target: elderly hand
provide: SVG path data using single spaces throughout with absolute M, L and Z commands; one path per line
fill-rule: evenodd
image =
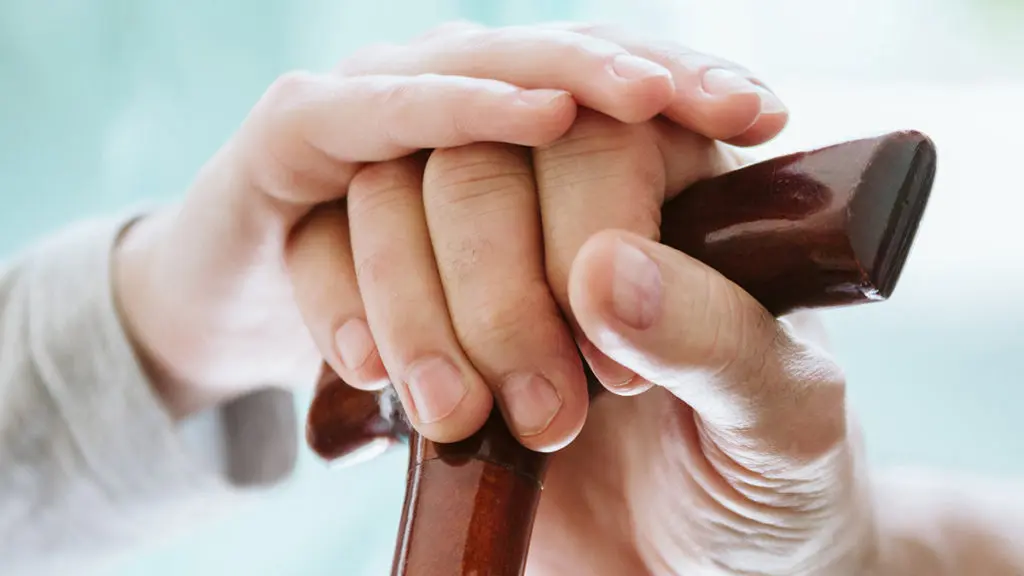
M 591 406 L 587 426 L 573 444 L 553 456 L 536 524 L 528 574 L 537 575 L 576 573 L 678 575 L 699 574 L 820 575 L 867 575 L 875 567 L 878 539 L 869 482 L 858 434 L 846 412 L 843 374 L 821 347 L 822 331 L 814 316 L 805 313 L 777 321 L 746 293 L 708 267 L 643 236 L 621 230 L 598 233 L 585 244 L 571 270 L 569 288 L 571 312 L 594 347 L 633 373 L 631 387 L 654 389 L 632 397 L 601 396 Z
M 403 388 L 402 372 L 391 369 L 406 341 L 421 350 L 464 352 L 470 364 L 495 391 L 500 406 L 525 445 L 542 449 L 558 447 L 577 432 L 587 408 L 574 341 L 610 392 L 591 405 L 586 427 L 573 443 L 553 455 L 531 548 L 530 574 L 862 574 L 873 554 L 873 527 L 865 480 L 858 475 L 860 460 L 846 418 L 843 375 L 821 347 L 822 334 L 812 315 L 777 321 L 744 291 L 698 261 L 657 243 L 661 202 L 694 181 L 738 166 L 730 149 L 661 119 L 631 126 L 597 113 L 583 112 L 563 139 L 531 151 L 497 144 L 477 144 L 434 152 L 426 162 L 410 159 L 363 168 L 350 190 L 347 209 L 319 209 L 296 234 L 292 259 L 300 302 L 311 319 L 333 306 L 318 287 L 327 262 L 347 262 L 345 238 L 334 232 L 350 226 L 354 268 L 336 267 L 340 285 L 355 271 L 369 327 L 400 393 L 416 417 L 419 405 Z M 381 228 L 393 231 L 404 244 L 375 236 Z
M 338 327 L 355 321 L 374 344 L 361 346 L 360 363 L 334 360 L 345 379 L 366 384 L 375 353 L 400 394 L 414 425 L 431 438 L 452 439 L 480 423 L 491 395 L 476 392 L 489 386 L 512 429 L 526 446 L 544 451 L 564 447 L 588 421 L 580 437 L 553 456 L 531 547 L 530 574 L 861 574 L 870 567 L 875 541 L 866 481 L 858 474 L 861 462 L 847 418 L 843 374 L 821 347 L 821 332 L 811 316 L 776 320 L 739 287 L 695 260 L 657 243 L 661 203 L 694 181 L 739 166 L 730 149 L 665 118 L 630 124 L 596 112 L 581 111 L 566 135 L 532 150 L 500 144 L 473 144 L 365 167 L 352 180 L 345 205 L 322 206 L 296 232 L 288 255 L 300 307 L 319 342 L 332 343 Z M 610 392 L 589 408 L 575 343 Z M 763 139 L 781 128 L 785 117 L 764 109 L 739 141 Z

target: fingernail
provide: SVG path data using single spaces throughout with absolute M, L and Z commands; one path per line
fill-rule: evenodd
M 734 94 L 754 93 L 758 95 L 761 100 L 760 112 L 764 114 L 772 114 L 786 112 L 786 108 L 780 99 L 770 91 L 739 74 L 730 70 L 721 68 L 712 68 L 705 71 L 702 84 L 704 91 L 709 94 L 716 96 L 726 96 Z
M 614 262 L 614 277 L 612 285 L 612 295 L 614 314 L 624 323 L 636 329 L 642 330 L 652 326 L 660 310 L 662 295 L 662 281 L 660 271 L 656 263 L 641 250 L 621 240 L 617 244 Z
M 520 101 L 530 106 L 542 107 L 551 105 L 570 95 L 566 92 L 561 90 L 547 89 L 538 89 L 536 90 L 525 90 L 519 93 L 519 97 Z
M 585 360 L 593 373 L 603 385 L 615 388 L 628 386 L 633 380 L 636 375 L 633 371 L 620 365 L 595 347 L 587 338 L 579 338 L 577 342 L 578 347 Z
M 335 335 L 335 345 L 345 367 L 353 371 L 357 371 L 365 364 L 376 348 L 370 331 L 366 322 L 361 319 L 355 318 L 347 321 L 338 329 Z
M 447 359 L 439 357 L 432 357 L 415 362 L 408 371 L 406 381 L 418 420 L 423 424 L 436 422 L 450 415 L 468 393 L 468 389 L 460 371 Z
M 712 95 L 721 96 L 736 94 L 757 92 L 758 86 L 753 83 L 743 76 L 727 69 L 719 68 L 712 68 L 704 71 L 702 85 L 705 92 Z
M 757 85 L 757 92 L 761 100 L 761 108 L 760 110 L 762 114 L 776 114 L 786 112 L 787 108 L 777 96 L 767 89 Z
M 670 71 L 663 67 L 649 60 L 628 54 L 623 54 L 615 57 L 611 64 L 611 68 L 614 73 L 623 79 L 631 81 L 646 79 L 660 76 L 667 77 L 671 77 Z
M 515 431 L 520 436 L 531 436 L 539 434 L 546 430 L 560 409 L 562 401 L 553 385 L 544 377 L 532 374 L 517 374 L 506 378 L 500 390 L 502 399 Z

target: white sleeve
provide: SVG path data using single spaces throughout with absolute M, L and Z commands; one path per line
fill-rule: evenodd
M 160 538 L 201 519 L 255 487 L 272 485 L 287 476 L 294 466 L 297 446 L 296 415 L 290 393 L 276 390 L 260 391 L 182 423 L 173 422 L 153 391 L 124 332 L 113 301 L 110 261 L 115 243 L 128 218 L 86 222 L 55 235 L 0 271 L 0 574 L 20 574 L 27 570 L 79 574 L 87 563 L 130 550 L 147 539 Z

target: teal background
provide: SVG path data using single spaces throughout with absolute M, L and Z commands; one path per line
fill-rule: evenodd
M 292 68 L 325 69 L 353 50 L 370 42 L 400 41 L 445 21 L 463 17 L 493 25 L 560 19 L 607 21 L 733 58 L 760 72 L 792 106 L 793 122 L 786 134 L 757 153 L 783 151 L 881 130 L 910 127 L 932 134 L 940 149 L 940 169 L 932 207 L 896 298 L 884 305 L 827 314 L 838 354 L 849 371 L 852 398 L 864 424 L 872 460 L 879 466 L 916 464 L 997 474 L 1024 474 L 1024 386 L 1019 368 L 1024 349 L 1022 292 L 1024 236 L 1018 221 L 1024 203 L 1018 170 L 1024 96 L 1024 6 L 1020 1 L 890 0 L 727 0 L 699 2 L 683 0 L 435 0 L 155 1 L 107 0 L 0 0 L 0 254 L 7 255 L 72 220 L 119 209 L 138 201 L 178 198 L 202 162 L 229 136 L 264 89 L 278 75 Z M 105 576 L 250 574 L 257 575 L 378 575 L 387 573 L 402 493 L 404 454 L 398 453 L 353 470 L 331 472 L 305 453 L 292 480 L 235 513 L 127 555 Z

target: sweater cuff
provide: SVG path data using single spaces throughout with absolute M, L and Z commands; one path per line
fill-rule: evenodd
M 291 393 L 277 390 L 257 391 L 189 421 L 177 423 L 171 419 L 148 379 L 127 336 L 114 301 L 112 264 L 114 249 L 121 235 L 137 216 L 84 222 L 45 242 L 28 261 L 29 314 L 32 327 L 29 336 L 38 367 L 50 372 L 43 379 L 93 474 L 112 490 L 166 497 L 177 491 L 191 491 L 210 484 L 244 487 L 277 483 L 294 469 L 297 440 L 296 417 Z

